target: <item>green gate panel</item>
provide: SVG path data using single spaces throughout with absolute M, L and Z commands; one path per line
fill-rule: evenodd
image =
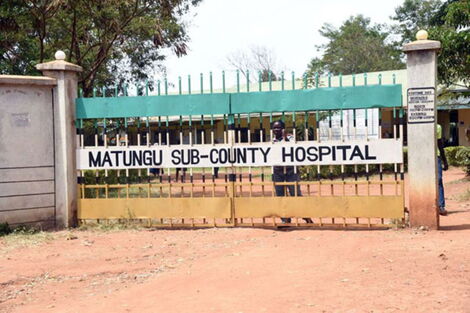
M 109 97 L 77 98 L 76 103 L 76 119 L 138 117 L 155 116 L 221 115 L 226 114 L 284 112 L 326 110 L 356 109 L 398 107 L 402 107 L 402 85 L 378 85 L 347 87 L 323 88 L 295 90 L 271 91 L 240 93 L 226 93 L 182 95 L 141 96 L 127 97 Z
M 198 94 L 194 95 L 172 95 L 150 96 L 120 97 L 110 97 L 78 98 L 76 101 L 76 119 L 105 118 L 114 118 L 135 117 L 158 116 L 201 115 L 222 114 L 229 114 L 230 102 L 230 94 Z
M 309 111 L 320 110 L 361 109 L 371 108 L 402 107 L 402 85 L 372 85 L 370 86 L 341 87 L 309 89 L 245 93 L 238 93 L 232 94 L 231 101 L 231 113 L 236 114 L 240 113 L 277 112 Z

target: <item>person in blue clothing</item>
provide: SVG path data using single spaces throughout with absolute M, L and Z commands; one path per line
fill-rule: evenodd
M 437 129 L 436 127 L 437 135 L 436 133 L 438 150 L 437 153 L 437 160 L 438 182 L 438 206 L 440 215 L 446 216 L 448 213 L 445 207 L 445 198 L 443 182 L 442 176 L 442 172 L 448 170 L 448 163 L 446 158 L 445 153 L 442 135 L 442 129 L 441 125 L 437 124 Z
M 273 182 L 295 182 L 299 181 L 299 176 L 295 171 L 294 166 L 274 166 L 272 178 Z M 285 133 L 285 124 L 282 120 L 278 120 L 272 123 L 273 136 L 272 143 L 278 143 L 294 141 L 293 136 Z M 295 185 L 282 186 L 280 185 L 275 185 L 276 196 L 282 197 L 286 196 L 286 189 L 288 190 L 291 197 L 296 196 L 302 196 L 299 184 L 296 191 Z M 291 218 L 281 218 L 283 223 L 291 223 Z M 308 223 L 313 223 L 312 218 L 302 218 Z

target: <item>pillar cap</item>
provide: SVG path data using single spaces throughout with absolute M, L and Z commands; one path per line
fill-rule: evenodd
M 55 53 L 55 56 L 56 60 L 44 63 L 38 64 L 36 65 L 36 69 L 40 70 L 41 71 L 63 71 L 82 72 L 83 68 L 82 67 L 72 63 L 65 61 L 66 56 L 64 52 L 60 50 Z
M 408 52 L 422 50 L 438 50 L 441 48 L 441 44 L 439 41 L 429 40 L 428 39 L 428 32 L 425 30 L 419 30 L 416 34 L 416 36 L 417 40 L 409 43 L 405 44 L 402 49 L 404 52 Z

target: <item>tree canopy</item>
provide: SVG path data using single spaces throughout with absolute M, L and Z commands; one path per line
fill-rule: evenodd
M 470 0 L 451 0 L 444 2 L 436 0 L 406 0 L 403 4 L 395 10 L 396 15 L 391 18 L 398 22 L 397 33 L 402 36 L 403 42 L 415 40 L 415 34 L 418 29 L 426 29 L 429 33 L 429 39 L 433 40 L 437 40 L 441 42 L 442 47 L 438 57 L 438 78 L 441 83 L 448 86 L 453 85 L 460 85 L 470 89 Z
M 34 66 L 52 58 L 56 50 L 65 50 L 68 61 L 82 66 L 84 70 L 80 78 L 80 83 L 86 94 L 91 92 L 93 84 L 111 85 L 124 82 L 130 78 L 143 81 L 160 66 L 165 57 L 164 49 L 170 49 L 179 56 L 186 54 L 188 38 L 186 31 L 186 24 L 183 19 L 192 7 L 197 5 L 201 0 L 10 0 L 0 2 L 0 73 L 31 75 L 37 74 Z
M 319 31 L 322 36 L 329 40 L 327 43 L 316 47 L 323 52 L 322 58 L 313 58 L 308 66 L 307 73 L 308 77 L 313 77 L 314 73 L 348 74 L 375 71 L 387 70 L 403 68 L 404 65 L 400 58 L 400 50 L 396 43 L 390 40 L 390 32 L 386 30 L 385 25 L 371 24 L 370 19 L 360 15 L 351 17 L 342 24 L 338 29 L 330 24 L 324 24 Z

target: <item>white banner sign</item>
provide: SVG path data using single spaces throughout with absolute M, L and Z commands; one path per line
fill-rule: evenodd
M 221 167 L 270 166 L 301 165 L 331 165 L 403 163 L 402 141 L 394 139 L 380 139 L 368 141 L 329 142 L 267 143 L 239 144 L 232 146 L 223 144 L 211 145 L 194 145 L 154 146 L 148 147 L 144 146 L 116 147 L 89 147 L 77 150 L 77 170 L 98 169 L 155 168 Z

